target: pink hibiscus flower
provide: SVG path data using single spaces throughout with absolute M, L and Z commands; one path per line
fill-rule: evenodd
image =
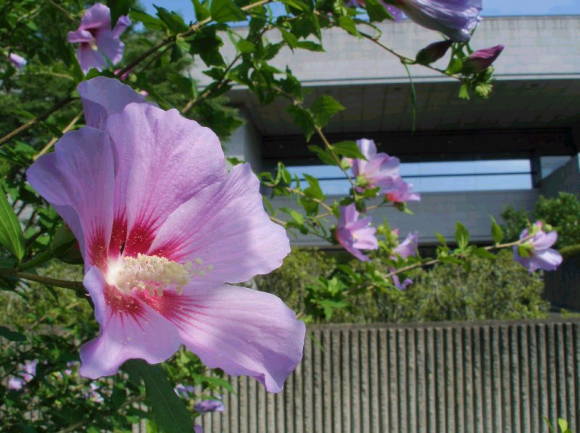
M 99 70 L 106 68 L 109 63 L 114 65 L 121 61 L 124 50 L 124 44 L 120 41 L 120 36 L 131 23 L 130 19 L 126 16 L 121 16 L 112 30 L 111 23 L 110 11 L 108 7 L 100 3 L 97 3 L 85 11 L 78 29 L 68 33 L 67 40 L 71 43 L 78 43 L 77 57 L 82 70 L 86 73 L 92 68 Z
M 359 213 L 353 203 L 349 205 L 341 208 L 341 212 L 336 232 L 336 239 L 346 250 L 358 259 L 362 261 L 367 261 L 370 259 L 359 250 L 373 250 L 378 249 L 378 242 L 375 235 L 376 229 L 370 225 L 372 221 L 370 217 L 359 219 Z
M 183 344 L 211 368 L 220 368 L 232 375 L 248 375 L 256 378 L 271 392 L 281 391 L 284 381 L 301 359 L 306 327 L 280 299 L 270 294 L 229 284 L 247 281 L 257 274 L 265 274 L 280 266 L 290 249 L 285 229 L 271 222 L 263 207 L 258 180 L 247 164 L 236 166 L 228 172 L 219 140 L 211 130 L 183 117 L 175 110 L 165 111 L 147 103 L 128 87 L 113 79 L 99 77 L 79 85 L 88 126 L 64 135 L 56 145 L 55 152 L 39 158 L 28 171 L 28 180 L 39 193 L 54 206 L 77 237 L 85 264 L 84 284 L 93 302 L 101 333 L 81 348 L 81 375 L 92 378 L 115 374 L 123 362 L 130 359 L 142 359 L 153 364 L 166 360 Z
M 391 202 L 396 203 L 404 203 L 410 201 L 419 201 L 421 196 L 417 193 L 412 192 L 413 185 L 405 181 L 399 177 L 394 181 L 389 189 L 385 195 L 385 199 Z
M 385 153 L 377 153 L 377 149 L 373 140 L 367 139 L 360 139 L 356 142 L 360 151 L 367 159 L 354 159 L 350 160 L 354 176 L 363 180 L 367 184 L 363 187 L 358 188 L 360 192 L 366 188 L 372 188 L 379 187 L 383 189 L 390 187 L 399 176 L 399 170 L 400 162 L 398 158 L 390 156 Z
M 539 269 L 550 271 L 556 270 L 563 260 L 562 256 L 555 249 L 549 248 L 556 243 L 558 236 L 557 231 L 544 232 L 542 221 L 537 221 L 534 225 L 532 231 L 532 237 L 521 245 L 513 247 L 514 259 L 525 267 L 531 272 L 533 272 Z M 520 235 L 520 239 L 527 238 L 530 234 L 527 228 Z

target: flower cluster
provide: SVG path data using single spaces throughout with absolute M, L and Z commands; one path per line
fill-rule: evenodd
M 17 374 L 8 378 L 7 388 L 13 390 L 18 391 L 20 390 L 35 377 L 38 363 L 38 360 L 32 360 L 30 361 L 26 361 L 21 365 L 19 367 Z
M 232 375 L 249 375 L 262 382 L 268 391 L 277 393 L 302 357 L 305 327 L 280 299 L 270 294 L 234 285 L 278 268 L 291 249 L 284 228 L 272 222 L 264 210 L 258 180 L 246 163 L 228 171 L 219 140 L 211 130 L 183 117 L 175 110 L 164 111 L 148 103 L 129 87 L 113 79 L 98 77 L 79 85 L 87 126 L 64 135 L 55 146 L 55 152 L 41 157 L 28 170 L 28 181 L 59 212 L 78 240 L 85 264 L 84 284 L 93 301 L 100 334 L 82 347 L 80 375 L 93 378 L 115 374 L 123 362 L 130 359 L 143 359 L 150 363 L 158 363 L 167 359 L 183 344 L 211 368 L 220 368 Z
M 100 71 L 109 65 L 114 65 L 122 60 L 124 49 L 124 45 L 120 38 L 121 35 L 131 23 L 130 19 L 126 16 L 120 16 L 114 28 L 111 28 L 111 20 L 110 9 L 101 3 L 97 3 L 85 11 L 78 29 L 68 33 L 68 42 L 79 44 L 77 50 L 77 57 L 82 70 L 87 73 L 92 67 Z

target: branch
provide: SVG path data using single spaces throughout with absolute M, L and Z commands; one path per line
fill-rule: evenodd
M 425 262 L 421 262 L 406 266 L 398 269 L 389 273 L 384 276 L 385 278 L 389 278 L 400 273 L 406 272 L 417 268 L 429 266 L 440 263 L 443 260 L 439 259 L 432 259 Z M 483 247 L 484 250 L 491 251 L 507 248 L 520 245 L 534 236 L 530 235 L 517 241 L 512 242 L 503 244 L 498 244 L 490 246 Z
M 53 286 L 60 287 L 73 290 L 78 294 L 84 297 L 86 296 L 86 291 L 82 282 L 78 281 L 62 280 L 30 273 L 24 272 L 19 272 L 13 269 L 0 269 L 0 275 L 16 278 L 23 279 Z
M 57 142 L 60 137 L 54 137 L 33 157 L 33 160 L 37 160 L 41 156 L 48 152 L 53 145 Z M 62 131 L 61 136 L 71 130 L 81 118 L 83 114 L 82 110 L 76 115 Z
M 64 107 L 77 98 L 69 96 L 59 101 L 50 109 L 44 113 L 32 119 L 0 138 L 0 145 L 4 144 L 4 143 L 43 120 L 49 117 L 50 115 Z

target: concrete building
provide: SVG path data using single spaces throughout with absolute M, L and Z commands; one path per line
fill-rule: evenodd
M 348 108 L 333 119 L 325 130 L 332 141 L 366 137 L 374 139 L 382 151 L 402 158 L 404 176 L 422 192 L 422 201 L 411 206 L 416 215 L 407 216 L 390 209 L 378 210 L 372 215 L 377 222 L 387 217 L 392 226 L 400 228 L 402 234 L 412 230 L 420 230 L 424 244 L 434 242 L 436 231 L 452 238 L 455 221 L 460 220 L 468 227 L 475 241 L 490 241 L 489 216 L 498 216 L 507 205 L 530 209 L 540 194 L 552 195 L 560 191 L 579 192 L 580 104 L 580 16 L 485 18 L 472 41 L 473 48 L 484 48 L 501 43 L 507 47 L 496 63 L 496 80 L 494 94 L 487 100 L 477 99 L 466 101 L 457 98 L 459 83 L 419 66 L 411 67 L 417 98 L 414 132 L 409 80 L 404 69 L 397 59 L 367 40 L 354 38 L 338 28 L 323 33 L 324 53 L 282 51 L 274 60 L 273 64 L 283 70 L 287 65 L 309 90 L 312 100 L 323 93 L 332 95 Z M 316 157 L 307 150 L 305 140 L 285 111 L 287 100 L 280 99 L 267 106 L 261 106 L 248 89 L 234 88 L 229 94 L 234 104 L 241 107 L 247 122 L 233 136 L 227 146 L 228 153 L 250 161 L 256 171 L 270 169 L 279 159 L 299 173 L 301 169 L 323 178 L 322 186 L 330 192 L 345 188 L 331 171 L 319 169 Z M 438 35 L 411 22 L 380 24 L 383 35 L 381 40 L 399 52 L 412 57 L 421 48 L 438 39 Z M 300 236 L 294 242 L 299 245 L 316 245 L 319 240 Z M 289 200 L 276 200 L 274 206 L 293 206 Z M 233 58 L 234 52 L 226 48 L 225 58 Z M 193 71 L 204 83 L 201 71 Z M 279 35 L 269 34 L 274 41 Z

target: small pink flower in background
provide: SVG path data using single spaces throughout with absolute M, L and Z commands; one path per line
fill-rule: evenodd
M 532 237 L 519 246 L 514 246 L 513 250 L 514 254 L 514 259 L 521 264 L 531 272 L 533 272 L 539 269 L 549 271 L 556 270 L 563 260 L 559 252 L 551 248 L 556 242 L 558 236 L 556 231 L 544 232 L 542 222 L 538 221 L 533 226 L 531 233 L 526 228 L 520 235 L 520 239 L 528 238 L 531 235 Z
M 195 424 L 193 428 L 194 432 L 195 433 L 204 433 L 203 427 L 200 425 Z
M 408 234 L 404 241 L 399 244 L 395 249 L 394 247 L 393 253 L 398 256 L 405 259 L 406 258 L 416 255 L 418 250 L 418 232 L 413 232 Z
M 413 232 L 408 234 L 404 241 L 399 244 L 393 251 L 394 255 L 392 258 L 396 258 L 398 256 L 404 259 L 416 255 L 418 251 L 418 232 Z M 407 278 L 401 283 L 399 276 L 395 274 L 392 278 L 394 285 L 400 290 L 404 290 L 413 283 L 413 279 Z
M 28 180 L 39 193 L 55 207 L 78 239 L 85 265 L 84 284 L 93 300 L 100 334 L 81 348 L 81 376 L 92 378 L 113 375 L 127 359 L 142 359 L 153 364 L 167 360 L 183 344 L 211 368 L 220 368 L 230 375 L 245 375 L 257 378 L 269 392 L 281 392 L 284 381 L 301 360 L 305 334 L 305 325 L 277 296 L 231 284 L 247 281 L 257 274 L 266 274 L 280 266 L 291 248 L 284 228 L 272 222 L 264 210 L 258 180 L 247 164 L 237 165 L 228 172 L 219 139 L 211 130 L 183 117 L 175 110 L 165 111 L 143 101 L 143 97 L 119 81 L 98 76 L 79 85 L 88 126 L 64 135 L 55 146 L 55 152 L 41 157 L 28 170 Z
M 387 2 L 398 8 L 408 16 L 413 21 L 422 26 L 432 30 L 438 31 L 448 36 L 451 40 L 459 42 L 466 42 L 471 38 L 471 34 L 481 19 L 480 14 L 482 7 L 482 0 L 391 0 Z
M 193 395 L 195 391 L 195 387 L 190 385 L 177 384 L 174 389 L 175 393 L 179 396 L 183 398 L 189 398 Z
M 97 3 L 85 11 L 78 29 L 68 33 L 67 40 L 71 43 L 78 43 L 77 57 L 82 70 L 86 73 L 92 68 L 99 70 L 106 68 L 109 63 L 114 65 L 121 61 L 124 50 L 124 44 L 120 41 L 120 36 L 131 23 L 130 19 L 126 16 L 121 16 L 112 30 L 111 23 L 110 11 L 108 7 L 100 3 Z
M 378 249 L 378 242 L 375 235 L 376 229 L 370 225 L 372 221 L 370 217 L 359 219 L 359 214 L 354 204 L 349 205 L 341 208 L 341 212 L 336 232 L 336 239 L 346 250 L 358 259 L 362 261 L 368 261 L 370 258 L 362 254 L 360 250 L 373 250 Z
M 26 66 L 27 62 L 27 60 L 23 57 L 19 55 L 14 53 L 10 53 L 8 56 L 8 59 L 13 66 L 17 69 L 22 69 Z
M 200 413 L 223 412 L 225 408 L 222 402 L 217 400 L 203 400 L 203 401 L 196 403 L 194 407 L 195 410 Z
M 385 198 L 389 201 L 395 203 L 404 203 L 410 201 L 418 201 L 421 199 L 419 194 L 412 192 L 413 185 L 405 181 L 399 177 L 394 182 L 391 186 L 390 190 L 385 194 Z
M 33 360 L 31 361 L 27 361 L 22 365 L 19 366 L 19 370 L 16 376 L 9 376 L 8 381 L 7 388 L 13 390 L 20 390 L 35 377 L 38 363 L 38 360 Z
M 365 188 L 372 188 L 379 187 L 383 189 L 390 188 L 399 176 L 399 170 L 400 162 L 398 158 L 390 156 L 385 153 L 377 153 L 377 149 L 373 140 L 365 139 L 360 139 L 356 141 L 359 149 L 366 159 L 351 159 L 352 169 L 353 175 L 358 178 L 362 178 L 366 183 Z M 365 190 L 361 186 L 358 191 Z
M 497 59 L 504 49 L 504 45 L 496 45 L 496 46 L 484 49 L 481 49 L 474 52 L 466 59 L 464 60 L 463 67 L 463 72 L 470 73 L 477 73 L 482 72 L 493 64 L 493 62 Z

